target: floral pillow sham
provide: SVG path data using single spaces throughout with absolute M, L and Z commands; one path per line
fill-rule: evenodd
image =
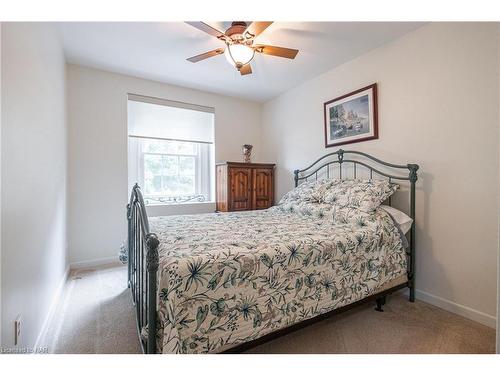
M 320 179 L 322 180 L 308 181 L 304 182 L 287 193 L 282 197 L 278 204 L 279 205 L 294 202 L 305 202 L 320 203 L 322 199 L 322 196 L 328 187 L 340 181 L 339 180 L 325 179 Z
M 345 180 L 340 183 L 331 185 L 322 195 L 321 202 L 341 208 L 351 208 L 360 210 L 367 213 L 372 213 L 399 188 L 399 185 L 385 180 L 368 180 L 354 179 L 352 180 Z
M 321 219 L 326 220 L 334 224 L 347 224 L 356 223 L 360 226 L 363 226 L 370 220 L 374 221 L 372 217 L 373 213 L 366 213 L 355 208 L 345 207 L 337 207 L 330 204 L 322 203 L 292 201 L 275 207 L 276 210 L 297 214 L 301 216 L 313 219 Z
M 278 206 L 301 203 L 317 203 L 335 206 L 338 208 L 350 208 L 357 209 L 371 214 L 378 207 L 398 189 L 399 185 L 392 183 L 387 180 L 369 180 L 355 179 L 349 180 L 327 179 L 305 182 L 284 195 L 278 204 Z

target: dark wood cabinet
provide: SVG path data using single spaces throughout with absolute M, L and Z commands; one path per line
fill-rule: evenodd
M 263 209 L 271 207 L 274 203 L 274 164 L 254 163 L 224 162 L 216 165 L 216 207 L 217 211 L 241 211 Z

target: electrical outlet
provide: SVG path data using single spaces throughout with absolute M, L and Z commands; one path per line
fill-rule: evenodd
M 21 329 L 21 317 L 19 314 L 14 323 L 15 329 L 15 340 L 14 344 L 17 345 L 18 345 L 20 341 Z

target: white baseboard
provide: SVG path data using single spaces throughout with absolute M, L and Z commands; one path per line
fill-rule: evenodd
M 45 318 L 39 333 L 35 342 L 34 347 L 33 353 L 37 353 L 37 349 L 41 347 L 46 336 L 47 330 L 49 326 L 59 302 L 67 280 L 69 275 L 70 269 L 69 264 L 66 268 L 53 296 L 51 303 L 49 307 L 49 310 Z
M 123 264 L 119 261 L 118 256 L 113 256 L 115 257 L 98 258 L 98 259 L 83 261 L 74 262 L 70 263 L 70 268 L 73 269 L 77 269 L 90 268 L 105 265 L 121 265 Z
M 415 297 L 420 300 L 448 311 L 469 319 L 490 327 L 492 328 L 496 328 L 496 317 L 476 310 L 471 308 L 451 301 L 434 295 L 417 289 Z

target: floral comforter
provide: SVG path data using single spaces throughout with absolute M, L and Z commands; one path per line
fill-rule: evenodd
M 160 242 L 160 258 L 158 298 L 159 329 L 157 333 L 159 353 L 203 353 L 220 351 L 359 300 L 373 293 L 384 284 L 406 274 L 407 261 L 401 236 L 391 217 L 381 209 L 372 214 L 351 213 L 334 221 L 319 208 L 275 207 L 267 210 L 235 213 L 171 216 L 150 219 L 151 230 L 158 235 Z

